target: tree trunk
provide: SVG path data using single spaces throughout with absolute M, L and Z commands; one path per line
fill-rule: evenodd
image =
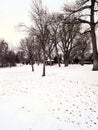
M 50 66 L 52 66 L 53 65 L 51 56 L 49 55 L 50 62 Z
M 58 66 L 61 67 L 59 54 L 58 53 L 58 49 L 56 43 L 55 45 L 56 53 L 58 62 Z
M 43 72 L 42 76 L 45 76 L 45 63 L 43 63 Z
M 38 48 L 37 57 L 37 63 L 39 66 L 40 62 L 40 58 L 41 60 L 40 55 L 40 48 Z
M 39 55 L 38 54 L 37 59 L 37 63 L 39 67 L 40 61 Z
M 91 36 L 92 40 L 93 54 L 93 70 L 98 70 L 98 57 L 97 46 L 96 41 L 95 28 L 93 25 L 91 28 Z
M 43 72 L 42 76 L 45 76 L 45 65 L 46 63 L 45 52 L 43 54 Z
M 32 59 L 31 58 L 30 62 L 32 69 L 32 73 L 34 70 L 34 65 L 33 67 L 34 63 Z
M 34 71 L 34 67 L 32 63 L 32 73 Z
M 98 58 L 97 45 L 96 38 L 95 29 L 94 16 L 94 11 L 95 1 L 92 0 L 91 9 L 91 26 L 90 24 L 91 28 L 91 37 L 92 41 L 93 53 L 93 70 L 96 70 L 97 72 L 98 68 Z
M 69 64 L 69 54 L 67 53 L 65 54 L 64 55 L 64 65 L 66 68 Z
M 80 63 L 83 67 L 84 63 L 84 52 L 82 52 L 81 57 Z

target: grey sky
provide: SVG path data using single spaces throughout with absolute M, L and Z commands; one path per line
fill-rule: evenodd
M 19 44 L 19 40 L 24 36 L 23 33 L 18 32 L 15 27 L 16 26 L 20 23 L 22 23 L 29 24 L 30 20 L 29 16 L 30 4 L 31 0 L 0 0 L 0 38 L 2 38 L 6 40 L 8 42 L 10 46 L 15 46 Z M 42 0 L 44 5 L 46 5 L 47 6 L 49 10 L 56 11 L 60 10 L 61 7 L 65 1 L 69 1 L 67 0 Z

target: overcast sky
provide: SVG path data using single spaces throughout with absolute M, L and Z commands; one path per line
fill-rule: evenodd
M 0 0 L 0 38 L 5 39 L 9 44 L 9 46 L 15 46 L 19 45 L 19 40 L 24 36 L 23 33 L 18 32 L 16 28 L 16 27 L 19 23 L 23 23 L 28 24 L 30 23 L 29 10 L 30 12 L 30 4 L 31 0 Z M 46 5 L 49 10 L 52 11 L 58 11 L 60 10 L 62 6 L 65 1 L 69 1 L 67 0 L 42 0 L 44 5 Z

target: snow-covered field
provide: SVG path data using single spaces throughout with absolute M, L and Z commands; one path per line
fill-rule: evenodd
M 79 65 L 71 65 L 68 67 L 63 67 L 63 65 L 60 69 L 58 66 L 51 66 L 53 67 L 47 66 L 46 69 L 46 77 L 41 76 L 42 72 L 42 68 L 41 64 L 40 66 L 35 65 L 35 72 L 31 72 L 31 68 L 28 64 L 27 66 L 21 66 L 10 68 L 6 68 L 0 69 L 0 130 L 98 130 L 98 71 L 94 72 L 91 70 L 93 66 L 89 65 L 83 66 L 83 67 Z

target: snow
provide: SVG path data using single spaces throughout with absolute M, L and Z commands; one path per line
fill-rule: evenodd
M 70 65 L 69 67 L 65 67 L 63 66 L 59 68 L 58 66 L 47 66 L 46 69 L 46 76 L 44 77 L 41 76 L 42 72 L 42 65 L 39 66 L 35 65 L 35 72 L 31 72 L 31 66 L 27 65 L 23 65 L 25 66 L 19 66 L 11 68 L 6 68 L 0 69 L 0 130 L 98 130 L 98 72 L 96 71 L 92 71 L 92 65 L 87 65 L 83 66 L 77 65 Z

